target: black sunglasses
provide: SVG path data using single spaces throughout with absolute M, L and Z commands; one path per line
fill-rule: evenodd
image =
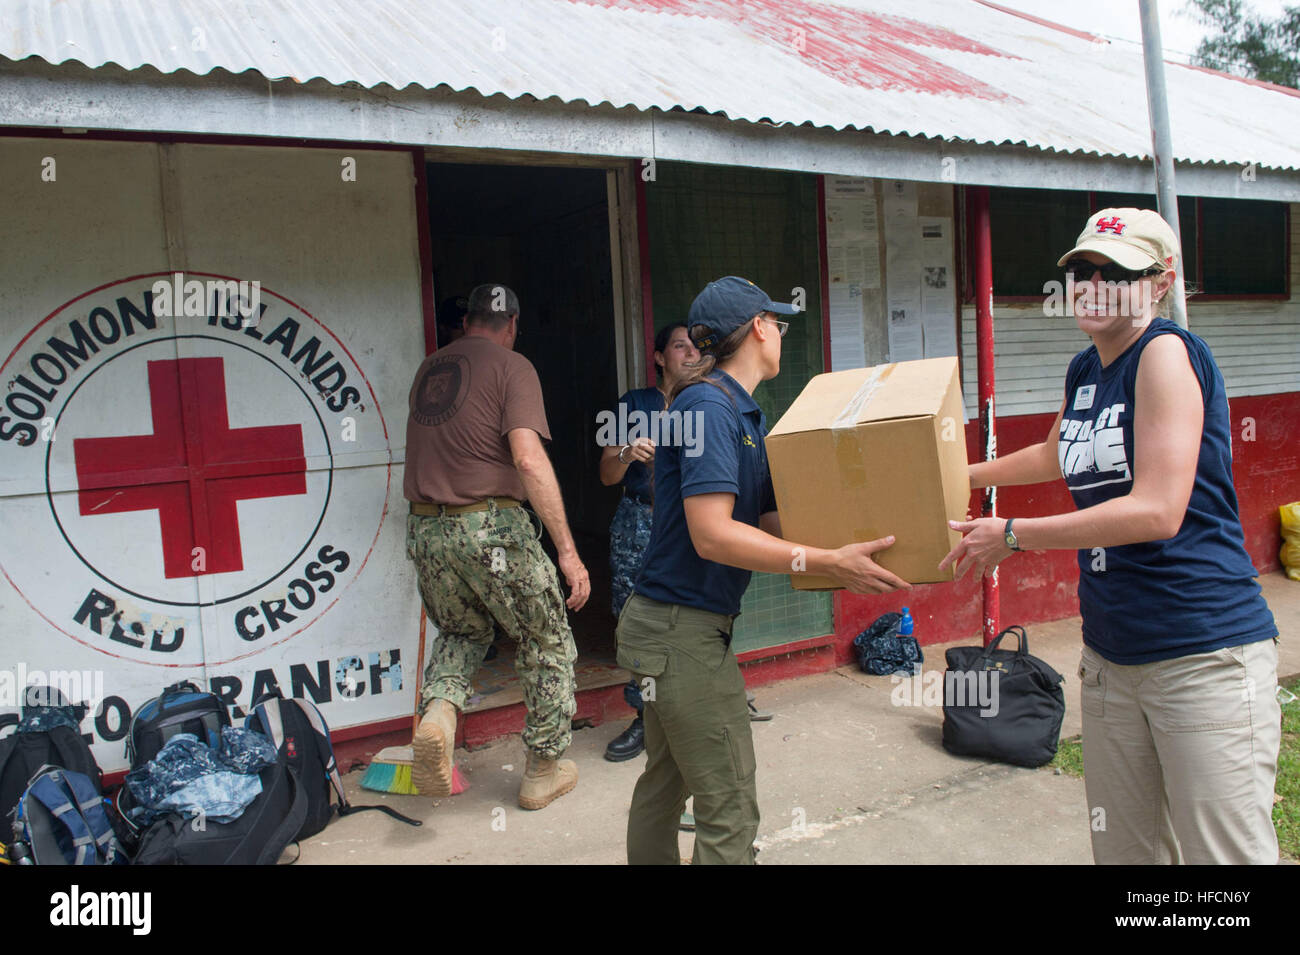
M 1076 281 L 1090 281 L 1098 272 L 1104 282 L 1113 283 L 1122 281 L 1132 282 L 1144 277 L 1158 275 L 1163 270 L 1155 267 L 1142 270 L 1132 270 L 1113 262 L 1099 265 L 1081 257 L 1075 257 L 1067 261 L 1064 266 L 1064 271 Z

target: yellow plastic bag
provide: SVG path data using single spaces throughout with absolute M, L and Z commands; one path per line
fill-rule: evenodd
M 1283 544 L 1279 553 L 1280 559 L 1290 579 L 1300 581 L 1300 502 L 1295 502 L 1279 507 Z

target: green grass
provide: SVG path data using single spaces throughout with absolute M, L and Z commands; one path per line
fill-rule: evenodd
M 1275 788 L 1276 800 L 1273 809 L 1273 819 L 1283 857 L 1300 861 L 1300 700 L 1282 706 L 1282 735 Z M 1060 769 L 1063 774 L 1082 778 L 1083 772 L 1081 737 L 1077 736 L 1060 741 L 1056 756 L 1045 768 Z M 1300 679 L 1295 679 L 1286 688 L 1300 696 Z
M 1057 753 L 1051 762 L 1047 764 L 1047 768 L 1060 769 L 1063 774 L 1083 778 L 1083 767 L 1081 741 L 1080 735 L 1059 741 Z
M 1273 808 L 1273 818 L 1282 854 L 1286 857 L 1295 860 L 1300 860 L 1300 700 L 1282 706 L 1282 736 L 1275 790 L 1277 800 Z M 1296 679 L 1286 688 L 1300 696 L 1300 679 Z

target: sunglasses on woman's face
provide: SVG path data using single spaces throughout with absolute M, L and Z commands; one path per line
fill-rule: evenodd
M 1075 257 L 1065 263 L 1064 270 L 1076 282 L 1091 280 L 1098 272 L 1104 282 L 1113 283 L 1122 281 L 1131 283 L 1143 277 L 1159 273 L 1153 270 L 1132 270 L 1113 262 L 1099 265 L 1081 257 Z

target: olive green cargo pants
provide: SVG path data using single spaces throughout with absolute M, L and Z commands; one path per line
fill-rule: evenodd
M 755 852 L 753 845 L 759 821 L 755 775 L 756 767 L 744 681 L 728 642 L 732 622 L 731 617 L 655 601 L 634 593 L 623 609 L 617 631 L 619 664 L 633 673 L 644 698 L 647 765 L 634 790 L 627 831 L 628 864 L 679 864 L 678 828 L 687 797 L 693 795 L 696 830 L 694 864 L 753 864 Z

